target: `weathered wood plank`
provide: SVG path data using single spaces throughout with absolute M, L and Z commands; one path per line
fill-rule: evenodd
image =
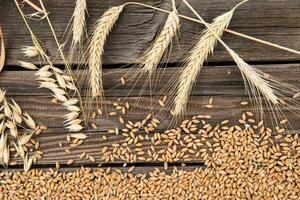
M 192 92 L 192 96 L 189 107 L 187 112 L 187 116 L 193 116 L 208 110 L 203 108 L 207 103 L 209 96 L 214 97 L 216 105 L 212 112 L 216 120 L 220 121 L 226 118 L 237 119 L 239 115 L 242 111 L 240 106 L 238 106 L 240 101 L 248 99 L 244 87 L 242 79 L 237 67 L 231 66 L 210 66 L 204 68 L 198 79 Z M 14 98 L 23 108 L 31 114 L 41 123 L 54 128 L 62 127 L 62 122 L 61 118 L 66 112 L 62 106 L 51 103 L 52 95 L 47 89 L 42 89 L 38 88 L 38 81 L 32 81 L 34 76 L 32 71 L 4 71 L 1 76 L 0 81 L 0 87 L 7 89 L 7 95 Z M 112 109 L 111 103 L 118 98 L 128 101 L 132 106 L 131 110 L 127 113 L 130 120 L 139 120 L 149 112 L 150 97 L 148 97 L 150 88 L 146 88 L 145 92 L 141 95 L 140 103 L 136 105 L 137 99 L 145 79 L 142 76 L 138 81 L 135 88 L 131 92 L 129 96 L 125 98 L 131 87 L 120 86 L 120 88 L 108 89 L 120 84 L 119 78 L 123 76 L 124 72 L 118 72 L 118 70 L 107 70 L 104 77 L 105 89 L 105 93 L 107 98 L 104 104 L 108 109 Z M 300 65 L 293 64 L 291 65 L 285 65 L 259 66 L 259 68 L 270 74 L 278 76 L 300 87 L 299 75 L 300 73 Z M 152 93 L 155 94 L 166 85 L 166 81 L 171 80 L 176 73 L 175 69 L 166 69 L 157 85 L 157 89 Z M 114 123 L 114 120 L 109 120 L 103 119 L 99 122 L 102 131 L 104 131 Z M 95 105 L 88 97 L 84 97 L 84 101 L 88 103 L 89 107 Z M 297 124 L 297 118 L 292 116 L 291 120 Z M 224 106 L 231 111 L 224 113 Z M 167 118 L 164 126 L 169 123 L 170 118 Z
M 147 173 L 152 172 L 157 169 L 160 169 L 158 170 L 163 171 L 163 167 L 158 165 L 159 166 L 153 165 L 155 166 L 135 166 L 134 170 L 130 173 L 135 174 L 143 174 Z M 83 166 L 89 169 L 93 170 L 102 169 L 106 170 L 109 168 L 111 172 L 118 171 L 124 172 L 128 172 L 129 168 L 130 167 L 115 167 L 117 166 L 110 167 L 105 166 L 97 167 L 90 167 L 87 165 L 82 165 Z M 62 165 L 62 167 L 58 170 L 61 172 L 73 172 L 81 169 L 78 167 L 81 166 L 81 165 L 72 167 L 67 167 Z M 200 165 L 198 166 L 184 166 L 184 167 L 176 165 L 176 169 L 178 170 L 191 171 L 197 169 L 195 168 L 199 168 L 204 167 Z M 10 172 L 23 171 L 22 167 L 20 166 L 18 166 L 13 168 L 11 167 L 7 169 L 3 170 L 4 171 Z M 47 169 L 43 169 L 45 168 L 41 165 L 37 166 L 32 166 L 32 169 L 36 169 L 41 170 L 48 171 Z M 174 168 L 171 164 L 169 168 L 163 172 L 170 174 L 173 172 Z M 52 165 L 51 167 L 53 168 L 56 166 Z M 47 166 L 45 167 L 50 168 L 49 166 Z M 0 171 L 1 173 L 1 169 Z
M 231 29 L 295 49 L 299 49 L 300 43 L 300 2 L 297 0 L 276 0 L 268 1 L 252 0 L 240 7 L 236 12 L 230 26 Z M 104 64 L 110 64 L 131 63 L 135 61 L 142 52 L 154 39 L 160 26 L 163 22 L 166 14 L 144 8 L 135 6 L 127 6 L 111 35 L 105 49 Z M 9 0 L 4 0 L 0 2 L 0 16 L 6 42 L 7 50 L 7 65 L 14 65 L 18 59 L 23 59 L 20 53 L 20 48 L 24 45 L 31 45 L 30 37 L 13 2 Z M 299 60 L 299 56 L 278 50 L 235 37 L 229 34 L 225 34 L 224 40 L 246 60 L 257 61 L 288 61 Z M 74 4 L 74 0 L 66 0 L 58 1 L 50 0 L 44 2 L 47 7 L 55 29 L 59 38 L 63 41 L 62 37 L 73 11 Z M 220 0 L 202 0 L 204 1 L 191 0 L 190 2 L 203 17 L 209 21 L 218 15 L 230 9 L 233 5 L 237 4 L 239 0 L 224 1 Z M 182 19 L 180 38 L 180 46 L 181 50 L 187 49 L 190 45 L 194 38 L 203 28 L 197 24 Z M 33 21 L 32 26 L 36 33 L 43 42 L 47 51 L 52 56 L 56 55 L 57 49 L 45 21 Z M 88 20 L 89 27 L 109 7 L 113 5 L 118 5 L 125 2 L 120 0 L 108 1 L 95 1 L 88 1 L 90 18 Z M 214 54 L 214 58 L 208 61 L 232 61 L 222 47 L 217 49 Z M 157 0 L 153 1 L 145 0 L 139 0 L 142 2 L 166 9 L 170 8 L 169 1 L 165 0 Z M 174 52 L 168 62 L 176 62 L 182 60 L 181 51 L 177 48 L 173 48 Z M 181 2 L 179 8 L 179 13 L 193 16 Z M 57 59 L 55 63 L 61 63 L 61 60 Z
M 203 68 L 194 87 L 192 94 L 195 95 L 210 95 L 245 96 L 244 84 L 239 69 L 235 66 L 208 66 Z M 15 96 L 51 96 L 48 90 L 39 88 L 39 84 L 38 81 L 34 80 L 34 72 L 30 71 L 2 71 L 0 79 L 0 87 L 6 89 L 8 95 Z M 143 76 L 138 79 L 134 88 L 129 84 L 122 87 L 120 80 L 121 77 L 128 73 L 129 69 L 116 70 L 112 69 L 108 69 L 104 71 L 103 83 L 104 81 L 105 95 L 108 97 L 123 97 L 128 95 L 129 90 L 132 90 L 129 95 L 137 97 L 147 77 Z M 257 65 L 257 67 L 265 72 L 283 79 L 299 87 L 300 87 L 299 75 L 300 73 L 300 64 L 285 64 L 279 65 L 274 64 L 270 65 Z M 154 94 L 163 89 L 169 80 L 174 80 L 174 78 L 178 78 L 178 68 L 169 68 L 158 72 L 161 73 L 155 89 L 152 94 Z M 149 95 L 149 86 L 147 86 L 143 95 Z M 84 95 L 86 91 L 82 91 L 82 95 Z M 88 85 L 88 80 L 84 83 Z M 81 75 L 79 75 L 79 79 L 81 80 Z M 133 70 L 130 74 L 134 74 Z
M 109 151 L 113 150 L 112 144 L 116 144 L 123 145 L 125 137 L 121 136 L 117 136 L 106 132 L 101 132 L 97 131 L 85 132 L 89 137 L 85 140 L 83 144 L 75 148 L 70 148 L 67 142 L 66 138 L 67 134 L 61 129 L 50 128 L 52 129 L 36 137 L 36 140 L 40 142 L 41 149 L 44 153 L 41 160 L 36 164 L 37 168 L 40 165 L 52 165 L 56 163 L 54 162 L 59 162 L 65 165 L 70 159 L 75 162 L 71 164 L 76 166 L 85 164 L 90 165 L 96 165 L 99 163 L 105 163 L 106 165 L 117 164 L 121 164 L 127 161 L 116 159 L 114 162 L 110 161 L 106 162 L 103 160 L 103 156 L 102 149 L 107 146 Z M 202 158 L 197 157 L 192 153 L 186 153 L 190 155 L 189 160 L 180 160 L 172 163 L 203 163 Z M 145 151 L 145 158 L 148 158 L 147 151 L 151 149 L 152 142 L 145 140 L 141 148 L 144 153 Z M 167 149 L 168 146 L 167 143 L 162 143 L 155 146 L 155 151 L 158 152 Z M 88 155 L 93 157 L 97 161 L 93 162 L 87 158 L 81 159 L 78 158 L 84 151 Z M 140 164 L 143 163 L 153 164 L 162 163 L 156 160 L 146 161 L 137 160 L 138 161 L 134 162 Z M 18 158 L 13 158 L 14 161 L 18 161 L 20 165 L 23 162 Z M 177 151 L 185 147 L 184 146 L 177 145 Z M 105 140 L 101 137 L 105 135 L 109 139 Z M 138 133 L 144 137 L 148 134 L 142 133 Z M 65 149 L 70 149 L 71 153 L 65 152 Z M 189 134 L 182 133 L 182 138 Z M 63 145 L 62 147 L 58 146 L 60 141 Z M 198 150 L 209 147 L 203 146 L 202 148 L 196 149 Z M 134 145 L 131 146 L 132 151 L 134 151 Z M 197 135 L 197 139 L 202 136 Z M 294 130 L 298 132 L 300 130 Z
M 84 131 L 90 136 L 83 144 L 74 150 L 72 154 L 64 153 L 64 147 L 59 147 L 58 143 L 61 142 L 65 143 L 67 134 L 63 127 L 63 123 L 62 116 L 67 113 L 62 106 L 55 104 L 51 102 L 51 93 L 47 90 L 38 88 L 38 82 L 33 80 L 34 76 L 32 71 L 5 71 L 1 74 L 0 81 L 0 88 L 7 88 L 7 96 L 15 99 L 23 108 L 27 112 L 35 118 L 38 124 L 45 125 L 49 127 L 47 131 L 37 137 L 44 152 L 43 159 L 38 163 L 43 165 L 53 164 L 56 160 L 65 163 L 70 159 L 74 159 L 76 164 L 83 164 L 81 163 L 93 164 L 88 160 L 78 160 L 78 155 L 84 151 L 95 158 L 99 163 L 101 159 L 101 150 L 105 146 L 120 142 L 124 140 L 123 136 L 118 136 L 107 133 L 107 130 L 116 126 L 122 127 L 118 121 L 118 117 L 101 118 L 97 118 L 92 121 L 100 127 L 96 130 L 91 130 Z M 236 66 L 209 66 L 204 69 L 199 77 L 188 107 L 186 118 L 201 114 L 207 114 L 212 115 L 212 119 L 207 121 L 214 125 L 225 119 L 229 119 L 232 123 L 236 123 L 242 113 L 251 109 L 251 107 L 243 107 L 238 103 L 248 99 L 245 93 L 242 79 Z M 144 77 L 139 80 L 136 88 L 126 100 L 130 103 L 131 107 L 125 116 L 125 120 L 138 121 L 143 119 L 149 112 L 150 97 L 146 96 L 150 93 L 146 91 L 140 98 L 140 103 L 135 105 L 139 91 L 143 83 Z M 110 111 L 114 108 L 110 105 L 118 98 L 124 99 L 130 88 L 109 89 L 118 84 L 120 77 L 125 73 L 114 69 L 105 70 L 105 75 L 104 79 L 107 97 L 104 103 Z M 291 64 L 289 65 L 263 65 L 257 66 L 266 72 L 280 77 L 300 87 L 299 75 L 300 73 L 300 64 Z M 176 69 L 169 68 L 164 71 L 161 81 L 158 85 L 158 88 L 162 88 L 166 84 L 166 80 L 170 80 L 175 73 Z M 167 114 L 161 121 L 157 131 L 162 131 L 166 129 L 170 126 L 171 116 Z M 300 129 L 299 117 L 289 114 L 287 115 L 294 129 Z M 204 108 L 208 101 L 209 97 L 214 97 L 214 108 L 210 109 Z M 197 158 L 192 158 L 191 162 L 202 162 Z M 163 143 L 157 149 L 162 149 L 167 146 Z M 144 149 L 150 148 L 150 144 L 145 144 Z M 101 139 L 103 135 L 107 136 L 108 140 Z M 94 104 L 91 100 L 90 105 Z M 89 97 L 84 97 L 85 100 Z
M 57 161 L 65 165 L 68 160 L 74 160 L 74 165 L 89 164 L 95 164 L 87 159 L 80 160 L 79 155 L 84 152 L 94 157 L 97 163 L 102 162 L 102 150 L 106 145 L 110 150 L 112 143 L 121 144 L 125 141 L 125 136 L 108 133 L 108 129 L 114 129 L 117 125 L 118 129 L 127 128 L 118 122 L 118 116 L 97 118 L 92 120 L 98 127 L 97 131 L 91 128 L 84 131 L 89 137 L 79 147 L 71 148 L 71 154 L 64 151 L 69 148 L 66 138 L 67 134 L 63 126 L 61 116 L 67 112 L 58 105 L 51 105 L 48 97 L 32 98 L 26 96 L 22 97 L 16 97 L 16 99 L 24 109 L 30 113 L 36 120 L 40 124 L 48 126 L 49 129 L 35 138 L 40 142 L 41 150 L 45 153 L 38 164 L 53 164 Z M 209 114 L 213 118 L 205 121 L 215 126 L 225 119 L 231 120 L 229 124 L 238 124 L 238 120 L 244 112 L 251 110 L 251 108 L 246 106 L 241 106 L 239 102 L 248 98 L 242 97 L 224 97 L 218 96 L 214 97 L 214 108 L 210 109 L 204 108 L 208 101 L 208 97 L 200 97 L 196 96 L 191 99 L 186 118 L 189 119 L 193 116 L 200 114 Z M 141 105 L 145 104 L 145 107 L 141 106 L 133 106 L 124 117 L 125 121 L 129 120 L 134 123 L 143 119 L 149 113 L 149 109 L 146 107 L 151 101 L 147 98 L 143 98 Z M 162 132 L 170 127 L 171 115 L 165 115 L 157 129 L 158 132 Z M 299 118 L 289 114 L 288 117 L 294 129 L 299 131 L 300 127 Z M 144 140 L 142 149 L 146 152 L 150 148 L 152 143 Z M 158 151 L 167 148 L 167 143 L 162 143 L 154 147 Z M 187 163 L 202 163 L 201 159 L 191 156 L 191 160 Z M 107 162 L 110 164 L 122 163 L 125 161 L 116 160 L 113 162 Z M 137 133 L 145 137 L 147 134 L 143 132 Z M 160 163 L 156 161 L 149 161 L 146 163 Z M 265 122 L 271 123 L 270 119 L 266 118 Z M 60 142 L 63 143 L 63 147 L 58 146 Z M 182 138 L 188 134 L 182 133 Z M 139 161 L 136 163 L 144 163 L 144 161 Z M 148 135 L 152 137 L 154 132 Z M 108 139 L 102 139 L 104 135 Z M 132 100 L 135 101 L 134 97 L 128 100 Z
M 232 97 L 220 96 L 211 96 L 214 100 L 214 105 L 213 109 L 208 109 L 204 106 L 208 104 L 209 97 L 192 96 L 190 100 L 186 113 L 185 118 L 190 118 L 193 116 L 201 114 L 212 115 L 213 119 L 209 120 L 213 123 L 218 123 L 223 120 L 227 119 L 236 122 L 244 111 L 254 111 L 251 106 L 241 106 L 240 101 L 247 101 L 248 97 L 230 96 Z M 27 112 L 33 116 L 39 124 L 48 126 L 50 128 L 50 133 L 56 134 L 57 128 L 63 133 L 63 123 L 62 116 L 68 112 L 60 105 L 54 104 L 51 102 L 51 98 L 47 97 L 35 97 L 33 98 L 26 96 L 13 97 L 22 107 Z M 145 118 L 149 112 L 151 112 L 149 105 L 151 100 L 146 97 L 139 98 L 139 104 L 135 105 L 137 98 L 131 97 L 127 99 L 131 107 L 125 115 L 121 115 L 126 120 L 139 121 Z M 102 117 L 91 120 L 98 125 L 100 131 L 105 131 L 118 125 L 120 125 L 118 117 Z M 159 127 L 159 129 L 163 130 L 169 127 L 170 121 L 172 120 L 172 116 L 164 112 L 163 118 Z M 116 102 L 117 98 L 107 98 L 104 104 L 108 112 L 113 111 L 117 111 L 113 108 L 112 103 Z M 289 114 L 288 117 L 295 128 L 300 128 L 299 120 L 297 116 Z M 161 118 L 161 114 L 157 114 L 157 117 Z M 51 131 L 53 127 L 53 132 Z

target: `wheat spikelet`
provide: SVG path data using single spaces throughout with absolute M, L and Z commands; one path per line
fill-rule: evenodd
M 182 114 L 186 107 L 193 85 L 207 58 L 210 53 L 213 53 L 214 48 L 217 43 L 217 39 L 212 32 L 206 29 L 200 37 L 195 46 L 190 53 L 190 55 L 187 59 L 183 70 L 180 75 L 175 98 L 174 101 L 174 106 L 171 112 L 173 116 L 178 116 Z M 220 37 L 222 36 L 224 31 L 228 26 L 233 15 L 234 9 L 214 19 L 214 22 L 209 27 Z
M 75 98 L 71 98 L 66 94 L 70 91 L 75 91 L 76 87 L 71 83 L 72 78 L 70 76 L 64 75 L 64 72 L 60 69 L 50 65 L 46 65 L 41 68 L 35 73 L 36 77 L 40 82 L 40 87 L 50 89 L 53 93 L 53 97 L 58 101 L 70 112 L 65 117 L 65 127 L 71 132 L 77 132 L 85 128 L 81 124 L 82 120 L 78 118 L 79 114 L 81 113 L 81 109 L 76 105 L 79 103 L 79 99 Z M 27 119 L 28 123 L 31 120 Z
M 163 27 L 161 32 L 151 47 L 148 49 L 143 57 L 143 61 L 142 62 L 143 66 L 143 70 L 152 74 L 155 69 L 161 60 L 163 56 L 165 51 L 168 47 L 172 41 L 178 31 L 180 25 L 179 23 L 179 19 L 178 15 L 177 10 L 174 10 L 169 14 L 164 26 Z
M 14 144 L 15 148 L 15 153 L 14 157 L 17 155 L 24 159 L 24 166 L 28 165 L 26 164 L 27 160 L 25 158 L 25 153 L 29 150 L 23 146 L 27 146 L 30 143 L 34 136 L 39 134 L 43 130 L 42 126 L 36 124 L 34 120 L 28 113 L 24 112 L 20 105 L 12 99 L 8 100 L 5 95 L 5 91 L 0 88 L 0 101 L 2 109 L 0 109 L 1 122 L 0 125 L 0 132 L 2 133 L 0 139 L 0 163 L 5 164 L 6 167 L 9 164 L 11 155 L 10 154 L 10 144 Z M 34 150 L 38 150 L 37 146 Z M 37 160 L 35 158 L 34 164 Z M 31 164 L 28 167 L 29 170 Z
M 39 50 L 34 46 L 25 46 L 21 49 L 22 51 L 25 56 L 26 57 L 31 58 L 35 57 L 39 55 Z
M 275 123 L 274 125 L 278 126 L 278 121 L 286 118 L 285 114 L 283 113 L 281 109 L 289 110 L 291 112 L 299 116 L 300 114 L 300 105 L 299 101 L 300 93 L 300 89 L 291 84 L 284 81 L 277 77 L 272 76 L 267 74 L 253 66 L 251 66 L 247 63 L 236 53 L 228 47 L 226 47 L 227 50 L 236 63 L 240 70 L 242 74 L 244 81 L 247 93 L 255 108 L 260 115 L 260 119 L 263 119 L 265 114 L 264 112 L 263 105 L 266 105 L 272 111 L 271 114 Z
M 92 38 L 89 45 L 88 50 L 88 65 L 90 77 L 90 81 L 91 93 L 93 98 L 98 97 L 103 97 L 102 72 L 102 57 L 104 49 L 104 45 L 109 34 L 114 25 L 123 9 L 123 5 L 120 6 L 112 7 L 103 14 L 94 26 L 92 34 Z
M 73 36 L 72 41 L 72 45 L 73 47 L 81 45 L 83 37 L 85 32 L 86 26 L 86 20 L 85 15 L 87 11 L 87 9 L 86 0 L 76 0 L 76 5 L 72 16 L 73 20 L 72 30 Z
M 244 78 L 250 85 L 254 87 L 270 102 L 275 105 L 276 104 L 279 102 L 278 99 L 279 98 L 275 95 L 273 90 L 268 83 L 263 79 L 264 75 L 260 73 L 257 72 L 254 67 L 252 67 L 242 59 L 241 59 L 239 55 L 232 50 L 231 49 L 227 49 L 231 56 L 234 60 L 239 68 Z

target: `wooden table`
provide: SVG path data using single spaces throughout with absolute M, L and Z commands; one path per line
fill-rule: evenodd
M 118 136 L 107 133 L 108 129 L 118 125 L 118 118 L 98 118 L 93 121 L 99 126 L 98 130 L 85 131 L 89 136 L 87 140 L 70 154 L 66 153 L 57 143 L 61 142 L 66 143 L 66 131 L 63 127 L 62 117 L 66 112 L 61 105 L 51 103 L 52 96 L 48 90 L 38 88 L 38 81 L 34 80 L 34 72 L 24 70 L 17 66 L 17 60 L 26 60 L 21 53 L 20 49 L 26 45 L 31 45 L 30 36 L 12 0 L 1 0 L 0 5 L 0 23 L 4 33 L 7 55 L 6 65 L 0 77 L 0 87 L 7 90 L 7 95 L 13 98 L 30 114 L 35 118 L 38 123 L 48 126 L 48 130 L 37 137 L 44 153 L 43 158 L 33 167 L 40 168 L 55 167 L 55 161 L 59 161 L 63 167 L 72 169 L 82 166 L 96 167 L 101 160 L 101 150 L 104 146 L 122 140 L 122 136 Z M 104 84 L 106 97 L 105 104 L 109 105 L 118 98 L 126 97 L 129 89 L 125 87 L 111 88 L 116 85 L 123 74 L 115 69 L 125 64 L 131 64 L 135 62 L 147 46 L 154 40 L 159 28 L 164 22 L 166 14 L 143 7 L 129 6 L 125 9 L 111 35 L 105 49 L 104 64 L 105 71 Z M 223 48 L 219 45 L 215 51 L 214 57 L 210 57 L 195 85 L 187 112 L 187 117 L 199 114 L 211 114 L 214 118 L 209 122 L 217 123 L 224 119 L 228 119 L 235 123 L 243 112 L 252 108 L 240 106 L 240 102 L 248 99 L 244 89 L 242 78 L 239 71 Z M 262 39 L 283 45 L 293 49 L 300 50 L 300 0 L 251 0 L 236 11 L 231 23 L 230 29 Z M 227 33 L 224 36 L 224 41 L 244 59 L 267 73 L 280 77 L 300 87 L 300 56 L 240 38 Z M 187 49 L 196 36 L 201 32 L 203 26 L 186 20 L 181 20 L 181 30 L 179 42 L 180 49 L 176 43 L 169 60 L 170 66 L 165 71 L 162 80 L 169 80 L 184 57 L 182 50 Z M 57 34 L 61 39 L 72 14 L 74 6 L 74 0 L 47 0 L 45 4 Z M 213 18 L 227 11 L 240 1 L 236 0 L 190 0 L 190 2 L 205 19 L 210 22 Z M 55 56 L 57 51 L 52 35 L 45 21 L 33 21 L 32 26 L 44 45 L 49 56 Z M 110 6 L 119 5 L 125 1 L 118 0 L 107 1 L 88 0 L 89 16 L 88 21 L 89 27 Z M 132 107 L 126 116 L 127 120 L 140 120 L 148 113 L 148 109 L 132 105 Z M 142 0 L 138 1 L 166 9 L 170 7 L 168 0 Z M 162 166 L 162 163 L 154 162 L 140 162 L 135 164 L 143 171 L 150 171 L 156 166 Z M 134 103 L 139 93 L 139 89 L 142 85 L 142 80 L 139 80 L 137 88 L 132 91 L 128 101 Z M 83 151 L 94 157 L 96 162 L 88 160 L 79 160 L 78 155 Z M 295 130 L 300 128 L 299 118 L 291 114 L 289 118 Z M 182 3 L 177 5 L 181 14 L 193 16 Z M 187 164 L 193 167 L 203 166 L 203 163 L 195 158 Z M 209 110 L 204 107 L 210 97 L 214 98 L 214 108 Z M 108 162 L 103 166 L 121 167 L 123 161 Z M 170 117 L 163 119 L 159 130 L 163 130 L 169 125 Z M 142 104 L 146 107 L 150 102 L 147 92 L 141 98 Z M 74 159 L 75 163 L 67 167 L 66 162 L 70 159 Z M 55 64 L 62 67 L 62 60 L 56 59 Z M 158 82 L 158 88 L 163 88 L 165 81 Z M 109 137 L 107 141 L 102 140 L 103 135 Z M 9 167 L 13 169 L 22 167 L 21 165 Z M 39 64 L 38 60 L 34 60 L 35 64 Z M 173 165 L 180 165 L 180 161 Z

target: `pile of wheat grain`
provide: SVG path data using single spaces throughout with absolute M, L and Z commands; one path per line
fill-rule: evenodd
M 19 171 L 15 172 L 3 171 L 0 175 L 0 199 L 7 199 L 90 199 L 212 199 L 300 199 L 300 141 L 297 134 L 283 133 L 284 128 L 278 128 L 276 133 L 264 126 L 263 121 L 255 122 L 252 113 L 248 112 L 243 114 L 239 124 L 229 126 L 227 120 L 220 122 L 220 125 L 214 126 L 207 124 L 202 124 L 205 119 L 199 120 L 197 115 L 190 120 L 186 120 L 178 127 L 160 134 L 156 133 L 154 144 L 169 142 L 164 151 L 158 152 L 154 149 L 153 155 L 158 155 L 158 161 L 176 162 L 177 157 L 184 161 L 185 155 L 196 156 L 203 161 L 203 167 L 188 167 L 183 170 L 176 169 L 164 171 L 157 169 L 152 169 L 147 172 L 144 168 L 136 168 L 132 166 L 128 168 L 118 169 L 106 169 L 102 168 L 94 169 L 83 168 L 72 172 L 60 171 L 58 163 L 55 169 L 45 171 L 33 169 L 26 173 Z M 116 148 L 121 148 L 126 141 L 120 141 L 119 145 L 112 145 L 111 154 L 117 156 L 121 150 L 112 150 Z M 131 151 L 129 155 L 134 157 L 145 156 L 137 151 Z M 188 164 L 188 156 L 185 160 Z M 198 123 L 203 125 L 193 125 Z M 152 151 L 150 146 L 148 150 Z

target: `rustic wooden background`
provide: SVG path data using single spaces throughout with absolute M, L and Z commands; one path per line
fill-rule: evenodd
M 16 66 L 16 60 L 26 60 L 21 53 L 20 49 L 25 45 L 31 45 L 30 36 L 12 0 L 0 0 L 0 24 L 4 33 L 7 55 L 6 65 L 0 77 L 0 87 L 7 89 L 8 96 L 13 98 L 30 114 L 35 118 L 38 123 L 48 126 L 48 130 L 36 138 L 40 141 L 44 156 L 34 167 L 54 167 L 55 161 L 59 161 L 64 167 L 97 166 L 97 164 L 87 161 L 78 161 L 78 155 L 83 151 L 95 157 L 97 162 L 100 162 L 101 150 L 103 146 L 122 139 L 118 136 L 113 136 L 109 141 L 103 141 L 101 137 L 108 134 L 107 129 L 114 127 L 117 123 L 117 119 L 105 118 L 95 120 L 100 130 L 87 132 L 90 137 L 71 154 L 64 153 L 64 149 L 58 146 L 59 141 L 66 142 L 66 133 L 63 128 L 62 117 L 66 112 L 62 107 L 51 102 L 51 94 L 47 89 L 38 89 L 38 82 L 34 80 L 33 71 L 24 71 Z M 142 7 L 136 6 L 128 6 L 123 12 L 107 43 L 105 50 L 104 62 L 105 72 L 115 72 L 104 77 L 104 82 L 107 99 L 105 103 L 107 104 L 119 97 L 124 97 L 128 92 L 128 88 L 122 87 L 112 90 L 107 90 L 117 84 L 122 74 L 114 69 L 125 64 L 132 64 L 149 44 L 153 41 L 161 25 L 166 18 L 166 14 Z M 213 58 L 208 59 L 208 67 L 204 68 L 195 86 L 188 110 L 187 115 L 191 116 L 195 114 L 209 114 L 213 116 L 212 123 L 216 123 L 224 119 L 229 119 L 233 122 L 237 121 L 243 111 L 250 108 L 240 106 L 239 101 L 247 100 L 242 79 L 238 70 L 223 48 L 218 47 Z M 231 23 L 230 29 L 286 46 L 300 51 L 300 0 L 250 0 L 236 11 Z M 237 52 L 247 61 L 268 73 L 281 77 L 300 87 L 300 56 L 230 35 L 225 33 L 223 40 Z M 180 48 L 175 48 L 169 61 L 171 67 L 165 71 L 163 80 L 168 80 L 182 59 L 184 53 L 183 49 L 187 49 L 195 37 L 203 29 L 201 25 L 182 19 L 179 44 Z M 45 0 L 45 5 L 50 13 L 50 17 L 57 34 L 61 39 L 72 14 L 74 6 L 74 0 Z M 209 21 L 233 7 L 240 0 L 190 0 L 191 5 Z M 57 49 L 47 24 L 43 21 L 33 21 L 32 27 L 44 44 L 48 53 L 52 56 L 56 55 Z M 89 14 L 88 22 L 89 26 L 110 6 L 122 4 L 126 1 L 119 0 L 88 0 Z M 147 114 L 148 110 L 140 107 L 132 107 L 126 118 L 134 120 L 140 119 Z M 138 0 L 144 3 L 167 9 L 170 7 L 170 2 L 166 0 Z M 161 166 L 161 163 L 139 163 L 141 170 L 148 171 L 154 166 Z M 295 130 L 300 129 L 300 119 L 290 114 L 289 118 Z M 179 13 L 192 16 L 186 7 L 177 0 Z M 210 110 L 203 108 L 210 96 L 215 99 L 214 108 Z M 195 159 L 188 163 L 193 167 L 202 165 L 201 160 Z M 134 102 L 138 94 L 138 88 L 131 93 L 129 101 Z M 162 119 L 161 130 L 167 127 L 170 119 Z M 72 166 L 63 165 L 70 159 L 76 160 Z M 146 93 L 142 100 L 145 105 L 150 104 Z M 104 164 L 108 166 L 123 166 L 120 162 Z M 57 59 L 55 64 L 62 65 L 61 60 Z M 161 82 L 158 86 L 162 87 L 165 83 Z M 9 169 L 17 168 L 22 166 L 14 166 Z M 139 87 L 143 83 L 138 82 Z

